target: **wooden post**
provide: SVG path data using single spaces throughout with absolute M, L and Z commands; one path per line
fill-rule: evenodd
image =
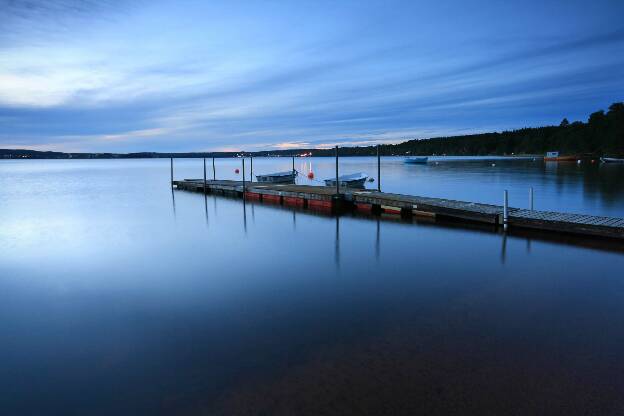
M 529 209 L 532 211 L 534 208 L 534 200 L 533 195 L 534 197 L 533 187 L 530 187 L 529 190 Z
M 207 191 L 206 184 L 207 186 L 206 175 L 206 158 L 203 158 L 203 179 L 204 189 L 204 193 L 205 195 Z
M 253 182 L 253 156 L 250 156 L 250 182 Z
M 335 171 L 336 179 L 335 177 L 336 183 L 336 193 L 338 194 L 340 193 L 339 186 L 339 161 L 338 150 L 338 146 L 335 146 Z
M 508 224 L 508 191 L 504 190 L 503 212 L 503 224 L 504 230 L 507 230 Z
M 213 180 L 216 180 L 216 174 L 215 163 L 215 159 L 216 158 L 212 157 L 212 161 L 213 175 Z
M 246 189 L 245 180 L 245 160 L 246 159 L 242 158 L 242 169 L 243 187 L 243 200 L 245 197 L 245 187 Z
M 174 178 L 173 169 L 173 157 L 171 157 L 170 160 L 170 183 L 172 190 L 173 188 L 173 176 Z
M 381 182 L 380 177 L 381 179 L 380 161 L 380 145 L 377 145 L 377 171 L 378 175 L 377 182 L 377 188 L 380 193 L 381 191 Z
M 292 156 L 292 170 L 294 174 L 295 171 L 295 156 Z

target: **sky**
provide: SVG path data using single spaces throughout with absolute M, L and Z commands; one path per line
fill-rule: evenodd
M 469 0 L 407 1 L 290 1 L 46 0 L 0 0 L 0 147 L 79 152 L 198 151 L 258 150 L 391 143 L 412 139 L 558 124 L 562 118 L 585 121 L 590 113 L 624 99 L 624 0 L 564 1 L 473 1 Z

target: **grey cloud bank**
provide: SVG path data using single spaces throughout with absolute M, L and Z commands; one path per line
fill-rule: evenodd
M 624 4 L 620 2 L 532 2 L 517 4 L 461 1 L 412 3 L 408 2 L 329 3 L 199 2 L 96 2 L 70 0 L 53 2 L 1 2 L 3 29 L 0 39 L 0 146 L 48 150 L 96 152 L 250 150 L 286 147 L 295 142 L 316 145 L 398 141 L 410 138 L 469 133 L 558 123 L 564 117 L 581 120 L 597 108 L 604 108 L 624 97 Z

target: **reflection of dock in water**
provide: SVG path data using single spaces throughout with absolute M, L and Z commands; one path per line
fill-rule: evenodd
M 261 184 L 238 181 L 189 179 L 176 181 L 172 183 L 177 189 L 209 193 L 223 194 L 242 197 L 246 199 L 321 211 L 333 212 L 352 209 L 361 212 L 376 214 L 383 213 L 405 216 L 427 217 L 433 219 L 448 219 L 489 224 L 496 226 L 503 225 L 503 206 L 389 193 L 369 190 L 359 190 L 343 188 L 337 193 L 335 187 L 296 185 L 270 184 Z M 507 224 L 512 228 L 523 228 L 536 229 L 540 231 L 624 239 L 624 219 L 616 218 L 522 209 L 508 207 Z

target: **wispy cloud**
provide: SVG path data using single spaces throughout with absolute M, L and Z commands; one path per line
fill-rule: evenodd
M 309 147 L 395 142 L 406 139 L 555 123 L 565 116 L 574 120 L 622 98 L 624 87 L 624 25 L 621 20 L 624 4 L 605 1 L 590 9 L 573 2 L 562 9 L 547 2 L 535 2 L 529 6 L 480 2 L 469 7 L 455 0 L 449 8 L 434 3 L 418 5 L 397 1 L 392 4 L 344 2 L 329 10 L 315 1 L 290 4 L 155 1 L 151 2 L 61 0 L 45 2 L 0 0 L 0 141 L 0 147 L 11 146 L 106 151 L 243 149 Z

